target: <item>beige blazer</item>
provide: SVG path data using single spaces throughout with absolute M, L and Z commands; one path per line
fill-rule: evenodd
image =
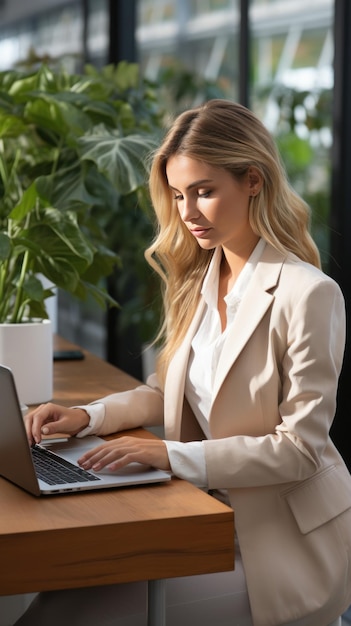
M 235 514 L 235 524 L 246 574 L 254 626 L 282 626 L 306 616 L 305 626 L 325 626 L 351 605 L 351 477 L 343 461 L 328 435 L 335 412 L 337 383 L 342 363 L 345 335 L 344 299 L 336 283 L 320 271 L 291 255 L 283 255 L 267 244 L 239 308 L 223 348 L 215 378 L 213 400 L 209 421 L 213 439 L 204 442 L 209 489 L 227 488 Z M 105 420 L 98 433 L 103 434 L 130 427 L 164 422 L 167 439 L 186 441 L 205 438 L 184 397 L 184 387 L 191 342 L 202 315 L 204 303 L 200 302 L 198 310 L 183 342 L 169 366 L 164 390 L 160 389 L 154 376 L 136 390 L 113 395 L 103 399 L 106 409 Z

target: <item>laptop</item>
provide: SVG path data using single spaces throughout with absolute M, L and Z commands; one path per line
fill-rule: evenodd
M 13 374 L 10 368 L 0 365 L 0 475 L 25 490 L 36 496 L 69 493 L 86 490 L 93 490 L 164 482 L 170 480 L 170 473 L 137 463 L 133 463 L 122 469 L 113 472 L 106 468 L 100 472 L 86 471 L 79 467 L 77 461 L 86 451 L 104 442 L 100 437 L 90 436 L 83 438 L 63 438 L 43 440 L 40 445 L 30 446 L 27 437 Z

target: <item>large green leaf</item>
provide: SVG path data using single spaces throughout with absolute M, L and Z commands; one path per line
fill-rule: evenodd
M 87 269 L 82 276 L 82 279 L 87 282 L 91 283 L 95 285 L 99 282 L 100 278 L 110 275 L 113 269 L 117 263 L 120 267 L 122 265 L 118 256 L 110 250 L 100 245 L 99 246 L 94 256 L 94 261 Z
M 79 161 L 73 169 L 61 170 L 51 176 L 41 177 L 36 181 L 38 192 L 42 198 L 47 198 L 55 206 L 60 209 L 67 209 L 77 203 L 89 205 L 95 204 L 99 199 L 87 190 L 82 169 Z
M 60 107 L 57 102 L 37 98 L 37 99 L 29 101 L 26 106 L 24 114 L 29 124 L 30 123 L 34 123 L 40 127 L 56 132 L 59 136 L 67 134 L 68 128 L 62 115 Z
M 156 144 L 154 139 L 148 136 L 138 135 L 129 135 L 125 137 L 121 137 L 117 131 L 113 131 L 109 132 L 102 127 L 98 127 L 93 133 L 88 136 L 82 137 L 79 141 L 81 148 L 81 159 L 95 162 L 100 172 L 103 172 L 109 179 L 114 182 L 118 190 L 123 194 L 127 194 L 135 190 L 140 186 L 144 185 L 146 181 L 146 160 L 151 151 L 155 148 Z
M 30 231 L 30 238 L 36 243 L 41 243 L 43 250 L 48 252 L 51 257 L 65 257 L 81 271 L 85 268 L 92 262 L 94 254 L 94 248 L 90 242 L 85 238 L 78 224 L 76 214 L 69 212 L 62 212 L 54 208 L 48 208 L 40 212 L 40 217 L 32 223 Z
M 13 78 L 11 85 L 7 85 L 9 94 L 14 97 L 17 101 L 21 101 L 21 98 L 18 98 L 18 96 L 25 95 L 30 91 L 36 89 L 38 86 L 38 74 L 34 73 L 30 75 L 23 75 L 19 72 L 13 72 L 12 75 L 8 75 L 8 78 Z
M 43 64 L 36 71 L 28 73 L 24 73 L 20 71 L 14 70 L 7 72 L 3 72 L 2 76 L 0 76 L 2 83 L 6 89 L 7 92 L 13 96 L 16 100 L 20 102 L 26 99 L 28 92 L 38 89 L 47 92 L 52 92 L 57 90 L 57 85 L 58 77 L 47 65 Z
M 71 293 L 75 293 L 80 279 L 80 274 L 77 270 L 77 267 L 72 264 L 67 256 L 60 256 L 56 255 L 52 256 L 43 256 L 43 255 L 36 260 L 35 270 L 39 273 L 41 273 L 54 284 L 63 289 Z
M 114 182 L 110 180 L 91 163 L 85 162 L 85 182 L 86 188 L 89 193 L 94 195 L 95 199 L 94 205 L 96 206 L 103 207 L 106 215 L 110 218 L 118 211 L 119 207 L 120 194 L 117 190 Z M 102 213 L 100 210 L 99 215 L 95 216 L 95 220 L 98 224 L 101 223 Z M 105 228 L 105 223 L 103 219 L 102 223 Z M 92 224 L 92 228 L 94 228 L 94 224 Z
M 112 103 L 98 98 L 92 98 L 90 94 L 83 93 L 79 91 L 74 91 L 72 90 L 55 94 L 55 99 L 63 105 L 69 105 L 68 112 L 72 111 L 72 107 L 77 111 L 82 112 L 81 120 L 87 124 L 86 129 L 91 128 L 90 119 L 92 118 L 96 120 L 94 124 L 99 123 L 104 121 L 115 126 L 118 121 L 117 119 L 116 110 Z M 63 107 L 63 114 L 65 114 L 65 110 Z
M 79 136 L 90 129 L 91 123 L 89 116 L 69 101 L 67 97 L 58 97 L 57 94 L 51 95 L 38 93 L 28 94 L 28 102 L 25 108 L 25 115 L 29 122 L 32 122 L 39 126 L 50 130 L 54 130 L 59 135 L 64 136 L 69 132 Z
M 42 252 L 42 247 L 41 242 L 37 243 L 30 237 L 30 232 L 22 229 L 18 229 L 19 235 L 11 235 L 12 249 L 12 253 L 11 258 L 15 259 L 22 256 L 27 251 L 31 253 L 33 257 L 41 256 L 40 255 Z

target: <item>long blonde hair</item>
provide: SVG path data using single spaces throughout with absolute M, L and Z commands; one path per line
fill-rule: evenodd
M 213 252 L 201 248 L 182 222 L 167 180 L 166 169 L 168 159 L 175 154 L 180 154 L 226 170 L 236 179 L 241 178 L 252 165 L 261 173 L 263 183 L 260 192 L 250 199 L 249 220 L 253 231 L 283 253 L 291 251 L 303 260 L 320 267 L 319 252 L 309 233 L 310 210 L 308 206 L 290 186 L 276 146 L 269 132 L 253 113 L 245 107 L 231 101 L 215 99 L 179 115 L 168 132 L 162 144 L 155 154 L 152 162 L 149 181 L 150 193 L 158 224 L 158 229 L 155 240 L 145 253 L 147 260 L 163 279 L 164 321 L 158 338 L 164 340 L 158 361 L 158 374 L 163 379 L 169 362 L 184 337 L 198 304 L 201 285 Z

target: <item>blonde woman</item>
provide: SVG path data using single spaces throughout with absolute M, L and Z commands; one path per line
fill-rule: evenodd
M 257 118 L 246 108 L 225 100 L 214 100 L 178 116 L 153 159 L 150 177 L 150 191 L 158 225 L 155 239 L 145 256 L 162 278 L 164 295 L 164 321 L 159 338 L 163 341 L 156 374 L 135 390 L 114 394 L 85 407 L 68 409 L 48 403 L 27 416 L 26 423 L 29 440 L 39 442 L 43 434 L 65 431 L 81 437 L 88 433 L 106 434 L 141 425 L 165 424 L 165 441 L 153 441 L 124 437 L 107 443 L 81 458 L 80 463 L 85 469 L 120 468 L 134 460 L 171 471 L 230 503 L 235 510 L 237 551 L 235 572 L 176 579 L 167 582 L 167 626 L 196 623 L 220 626 L 326 626 L 339 623 L 338 619 L 351 603 L 351 477 L 329 434 L 335 411 L 338 378 L 342 364 L 345 338 L 344 300 L 337 284 L 321 271 L 318 251 L 308 231 L 309 211 L 302 199 L 291 189 L 272 138 Z M 99 589 L 42 593 L 17 625 L 61 624 L 69 616 L 71 626 L 91 624 L 145 624 L 145 584 Z

